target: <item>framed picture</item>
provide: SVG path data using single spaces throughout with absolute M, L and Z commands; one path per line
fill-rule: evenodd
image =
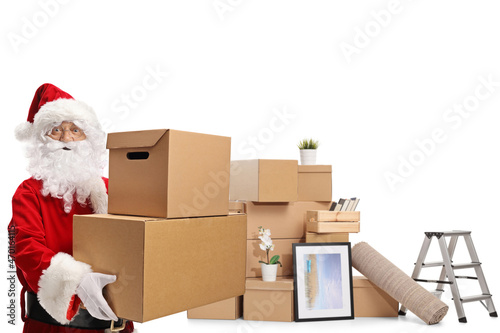
M 299 243 L 293 244 L 294 284 L 295 321 L 308 321 L 354 319 L 351 256 L 351 243 Z

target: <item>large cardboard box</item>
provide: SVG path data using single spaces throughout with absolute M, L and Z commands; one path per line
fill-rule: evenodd
M 304 243 L 306 239 L 302 238 L 300 239 L 272 239 L 275 246 L 274 250 L 269 253 L 270 258 L 275 255 L 280 255 L 280 262 L 282 263 L 282 267 L 278 266 L 277 276 L 293 276 L 293 263 L 292 252 L 293 254 L 292 245 L 294 243 Z M 266 255 L 266 251 L 263 251 L 259 246 L 261 241 L 257 239 L 258 240 L 247 240 L 247 252 L 246 273 L 246 277 L 260 277 L 262 276 L 260 260 L 267 261 Z
M 244 314 L 243 316 L 245 320 L 266 321 L 271 321 L 290 322 L 294 321 L 294 306 L 293 291 L 294 289 L 293 278 L 280 278 L 279 276 L 275 282 L 265 282 L 260 278 L 247 278 L 246 283 L 246 291 L 244 297 Z
M 398 315 L 399 303 L 385 292 L 376 286 L 364 276 L 353 276 L 353 291 L 354 313 L 354 317 L 397 317 Z
M 297 200 L 302 201 L 332 201 L 332 169 L 331 165 L 298 165 L 298 196 Z
M 271 238 L 305 238 L 305 232 L 306 215 L 308 210 L 324 210 L 330 207 L 330 202 L 298 201 L 287 203 L 272 203 L 246 202 L 245 212 L 247 213 L 247 239 L 258 239 L 258 227 L 261 226 L 272 231 Z
M 228 215 L 230 152 L 230 138 L 226 137 L 173 130 L 154 130 L 114 133 L 108 134 L 107 147 L 110 151 L 109 176 L 109 203 L 108 212 L 112 214 L 173 218 L 203 216 Z
M 243 314 L 243 296 L 237 296 L 239 297 L 234 297 L 224 300 L 188 310 L 187 315 L 188 319 L 211 319 L 230 320 L 234 320 L 240 318 Z
M 259 159 L 257 160 L 241 160 L 231 161 L 230 196 L 230 200 L 242 200 L 264 202 L 289 202 L 297 200 L 297 184 L 298 160 L 279 160 Z
M 117 275 L 117 281 L 107 286 L 107 299 L 111 307 L 118 317 L 139 322 L 147 321 L 244 294 L 245 283 L 246 233 L 246 217 L 243 213 L 228 216 L 178 219 L 159 219 L 143 217 L 112 215 L 74 215 L 73 232 L 73 254 L 76 260 L 89 263 L 96 272 Z
M 307 232 L 306 235 L 306 243 L 320 243 L 341 242 L 349 242 L 349 233 L 321 233 Z

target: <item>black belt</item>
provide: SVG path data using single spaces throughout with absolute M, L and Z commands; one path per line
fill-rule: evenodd
M 40 304 L 36 294 L 31 292 L 27 292 L 27 306 L 26 313 L 28 318 L 52 325 L 81 329 L 92 329 L 96 330 L 107 329 L 111 327 L 111 321 L 108 321 L 97 319 L 91 316 L 88 310 L 80 308 L 78 312 L 69 324 L 63 325 L 50 316 Z M 119 318 L 118 322 L 116 322 L 115 326 L 122 326 L 122 319 Z

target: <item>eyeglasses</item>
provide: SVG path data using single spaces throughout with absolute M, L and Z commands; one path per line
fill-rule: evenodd
M 58 140 L 63 136 L 64 132 L 68 132 L 70 136 L 74 139 L 79 139 L 85 136 L 84 131 L 77 126 L 73 124 L 61 124 L 61 125 L 54 127 L 47 135 L 53 139 Z

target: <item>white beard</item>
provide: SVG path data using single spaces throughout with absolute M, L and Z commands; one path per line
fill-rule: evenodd
M 27 155 L 30 159 L 28 170 L 34 178 L 43 182 L 42 195 L 46 196 L 50 194 L 53 197 L 62 199 L 64 203 L 64 212 L 70 213 L 75 198 L 80 205 L 85 206 L 92 193 L 98 191 L 102 191 L 103 182 L 101 176 L 103 164 L 103 153 L 98 153 L 90 140 L 75 141 L 66 143 L 45 137 L 43 140 L 37 140 L 32 142 L 27 148 Z M 66 147 L 71 150 L 62 149 Z M 95 212 L 97 207 L 93 207 Z

